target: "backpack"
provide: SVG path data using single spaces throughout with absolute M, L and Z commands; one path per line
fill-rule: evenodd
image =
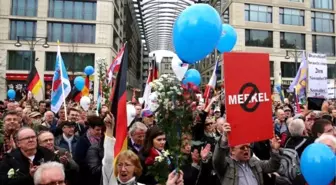
M 299 156 L 296 151 L 297 150 L 286 148 L 281 148 L 280 151 L 280 158 L 281 158 L 280 162 L 280 166 L 277 172 L 280 176 L 281 177 L 276 177 L 276 184 L 279 185 L 291 185 L 296 176 L 300 174 L 300 160 Z

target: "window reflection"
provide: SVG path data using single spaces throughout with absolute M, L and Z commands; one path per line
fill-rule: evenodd
M 70 53 L 62 52 L 62 57 L 64 61 L 65 66 L 67 70 L 67 71 L 71 71 L 78 72 L 83 71 L 84 68 L 89 65 L 94 66 L 94 54 L 88 53 Z M 57 52 L 46 52 L 46 62 L 45 67 L 46 65 L 46 71 L 54 71 L 55 64 Z
M 37 0 L 12 0 L 12 6 L 11 13 L 12 15 L 23 16 L 36 16 L 37 14 Z
M 49 17 L 61 18 L 70 19 L 78 19 L 91 20 L 95 20 L 96 18 L 96 1 L 81 1 L 61 0 L 49 0 Z
M 295 77 L 296 73 L 295 68 L 295 63 L 293 62 L 281 62 L 281 73 L 282 77 L 286 77 L 291 78 Z M 299 65 L 298 63 L 297 65 Z
M 11 22 L 10 39 L 11 40 L 16 40 L 17 38 L 17 36 L 21 36 L 34 37 L 36 36 L 36 22 L 34 21 L 28 21 L 12 20 Z M 28 39 L 30 38 L 25 38 Z
M 259 30 L 245 30 L 245 42 L 246 46 L 250 46 L 267 47 L 273 47 L 273 32 L 269 31 Z
M 331 9 L 332 11 L 333 7 L 333 0 L 311 0 L 311 6 L 312 8 L 321 9 Z
M 302 10 L 293 9 L 285 8 L 280 8 L 280 24 L 294 25 L 303 26 L 304 26 L 304 11 Z
M 272 23 L 272 7 L 259 5 L 255 5 L 245 4 L 245 19 L 246 21 L 263 22 L 268 23 Z
M 280 38 L 281 48 L 295 48 L 304 50 L 305 48 L 305 35 L 303 34 L 295 33 L 291 33 L 281 32 L 280 34 Z
M 321 53 L 325 54 L 329 56 L 335 56 L 335 37 L 330 36 L 314 35 L 313 36 L 313 52 L 317 53 Z
M 8 58 L 7 69 L 10 70 L 30 70 L 32 60 L 35 60 L 35 52 L 25 51 L 8 51 Z M 31 55 L 32 53 L 32 57 Z
M 74 42 L 75 43 L 95 43 L 95 25 L 93 24 L 79 24 L 59 23 L 53 23 L 49 22 L 48 25 L 48 37 L 50 41 L 55 42 L 58 40 L 62 42 L 66 42 L 70 43 Z
M 312 12 L 312 19 L 311 17 L 312 25 L 312 31 L 319 32 L 333 33 L 334 31 L 334 14 L 328 13 L 316 12 Z

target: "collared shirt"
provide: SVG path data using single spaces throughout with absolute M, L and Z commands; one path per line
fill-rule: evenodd
M 134 147 L 135 150 L 139 152 L 141 150 L 141 146 L 135 143 L 131 137 L 131 142 L 133 147 Z
M 257 180 L 251 169 L 247 163 L 237 163 L 238 165 L 238 185 L 258 185 L 258 181 Z

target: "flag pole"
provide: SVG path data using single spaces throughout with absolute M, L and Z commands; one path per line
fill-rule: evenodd
M 59 62 L 60 74 L 61 81 L 62 93 L 64 106 L 65 116 L 65 120 L 67 120 L 67 113 L 66 104 L 66 100 L 64 92 L 64 86 L 62 78 L 63 78 L 62 67 L 61 62 Z M 58 52 L 60 52 L 60 50 L 59 39 L 57 42 L 58 48 Z

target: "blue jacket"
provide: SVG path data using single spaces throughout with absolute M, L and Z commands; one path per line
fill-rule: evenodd
M 61 148 L 63 148 L 67 150 L 68 151 L 70 151 L 69 147 L 68 142 L 67 143 L 63 137 L 63 133 L 62 135 L 57 136 L 55 140 L 55 145 Z M 76 155 L 75 154 L 75 152 L 78 140 L 79 140 L 79 136 L 75 135 L 74 136 L 74 137 L 71 144 L 72 153 L 71 151 L 72 156 Z

